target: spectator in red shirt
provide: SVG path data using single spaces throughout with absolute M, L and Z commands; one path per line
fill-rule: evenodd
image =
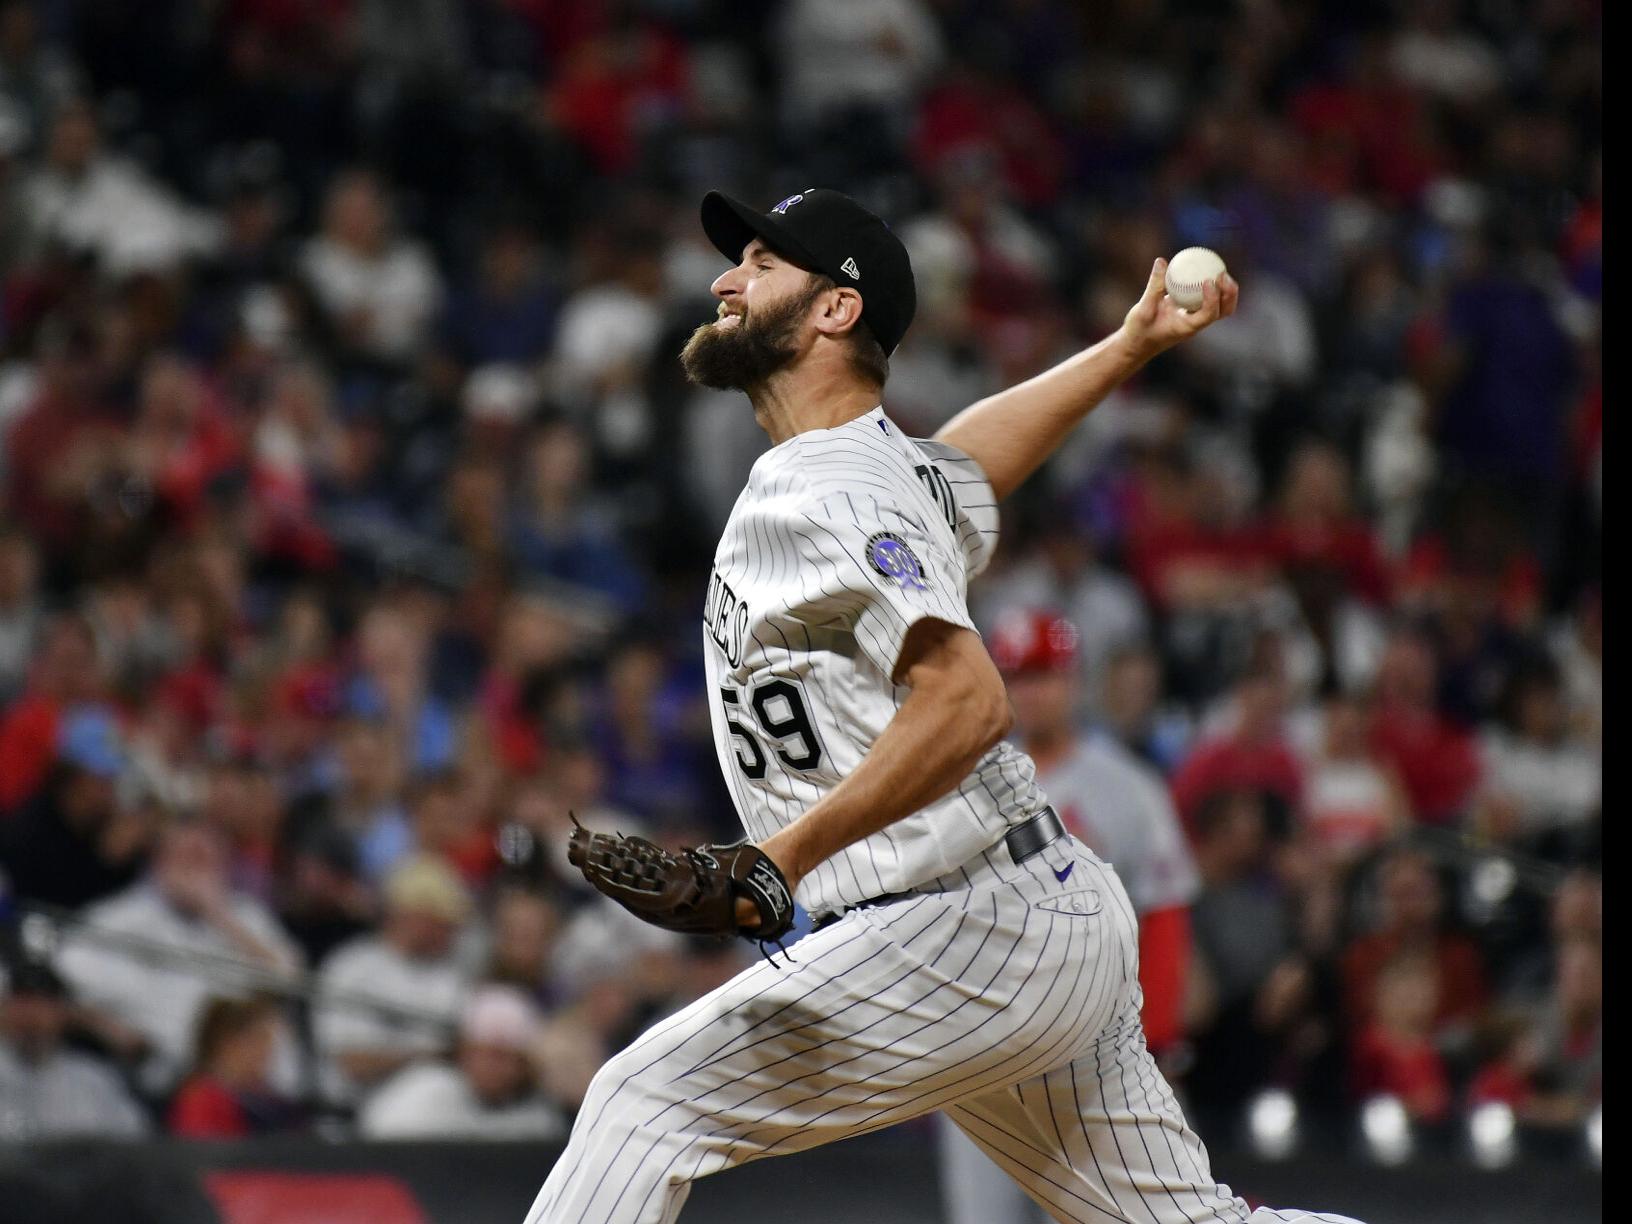
M 1284 683 L 1275 664 L 1264 663 L 1239 681 L 1232 696 L 1232 724 L 1227 730 L 1200 741 L 1173 779 L 1173 792 L 1181 813 L 1191 821 L 1208 796 L 1227 790 L 1251 790 L 1275 796 L 1290 811 L 1297 811 L 1302 798 L 1303 774 L 1297 755 L 1283 734 Z
M 1420 851 L 1402 848 L 1383 861 L 1378 872 L 1379 920 L 1374 930 L 1356 940 L 1344 954 L 1343 965 L 1347 1014 L 1360 1032 L 1371 1020 L 1385 966 L 1408 952 L 1426 958 L 1436 969 L 1434 1020 L 1436 1027 L 1473 1022 L 1488 998 L 1485 966 L 1476 945 L 1464 936 L 1441 930 L 1442 888 L 1431 863 Z
M 102 695 L 103 681 L 96 645 L 90 626 L 79 616 L 65 615 L 54 620 L 46 630 L 28 685 L 20 697 L 0 716 L 0 814 L 9 814 L 39 792 L 58 750 L 59 727 L 67 711 L 73 706 L 94 702 Z
M 197 1139 L 234 1139 L 291 1127 L 297 1119 L 293 1108 L 270 1089 L 271 1060 L 283 1021 L 276 1001 L 259 996 L 246 999 L 215 998 L 201 1012 L 196 1039 L 195 1070 L 184 1082 L 171 1104 L 167 1119 L 168 1130 L 179 1137 Z
M 196 526 L 204 510 L 205 498 L 212 483 L 238 459 L 240 446 L 199 373 L 175 355 L 163 354 L 151 359 L 143 373 L 137 416 L 127 443 L 126 463 L 147 478 L 175 525 L 185 529 Z
M 690 70 L 686 46 L 660 26 L 623 14 L 600 34 L 583 40 L 565 59 L 558 81 L 546 100 L 545 112 L 581 145 L 598 171 L 614 176 L 629 169 L 642 153 L 642 142 L 662 120 L 677 120 L 688 98 Z
M 257 550 L 320 571 L 334 563 L 334 546 L 315 517 L 320 485 L 339 470 L 345 438 L 334 413 L 329 384 L 317 367 L 296 362 L 283 367 L 273 374 L 260 419 L 247 443 L 254 520 L 252 529 Z
M 1359 188 L 1392 200 L 1413 200 L 1433 179 L 1446 158 L 1431 121 L 1431 111 L 1422 97 L 1398 81 L 1388 62 L 1388 34 L 1380 32 L 1361 41 L 1351 56 L 1341 80 L 1313 83 L 1291 98 L 1290 114 L 1295 125 L 1311 138 L 1306 170 L 1310 180 L 1334 194 L 1346 195 Z
M 941 83 L 927 95 L 919 114 L 913 149 L 916 162 L 926 178 L 934 177 L 950 153 L 973 148 L 995 150 L 1001 162 L 1003 174 L 1018 201 L 1028 207 L 1047 206 L 1058 195 L 1062 155 L 1061 143 L 1045 115 L 1015 84 L 990 71 L 978 59 L 967 56 L 954 64 Z
M 3 491 L 5 508 L 49 553 L 73 551 L 75 531 L 83 516 L 87 493 L 116 462 L 123 435 L 120 419 L 103 401 L 107 350 L 113 346 L 95 324 L 77 323 L 47 330 L 40 339 L 38 389 L 29 407 L 15 418 L 3 440 L 6 468 Z
M 449 768 L 421 779 L 411 785 L 406 799 L 414 845 L 420 852 L 439 855 L 473 887 L 481 886 L 498 861 L 479 778 Z
M 1283 570 L 1309 605 L 1307 587 L 1332 587 L 1373 604 L 1388 599 L 1391 581 L 1370 524 L 1355 513 L 1351 500 L 1349 468 L 1341 452 L 1327 442 L 1313 441 L 1303 444 L 1291 458 L 1278 503 L 1260 528 L 1263 552 Z
M 1435 1019 L 1439 1004 L 1438 967 L 1432 957 L 1406 950 L 1383 964 L 1374 984 L 1370 1022 L 1362 1031 L 1353 1050 L 1352 1085 L 1359 1099 L 1381 1094 L 1397 1097 L 1416 1120 L 1433 1122 L 1445 1119 L 1452 1101 L 1447 1065 L 1435 1044 Z
M 1402 628 L 1390 638 L 1378 668 L 1370 740 L 1377 757 L 1396 772 L 1408 796 L 1416 819 L 1433 824 L 1450 824 L 1460 816 L 1480 778 L 1480 762 L 1474 738 L 1442 716 L 1435 704 L 1437 660 L 1431 643 L 1420 631 Z
M 1226 608 L 1260 589 L 1266 576 L 1264 560 L 1239 526 L 1232 522 L 1231 498 L 1217 473 L 1199 469 L 1181 449 L 1165 446 L 1142 457 L 1128 545 L 1131 570 L 1154 604 L 1167 612 Z

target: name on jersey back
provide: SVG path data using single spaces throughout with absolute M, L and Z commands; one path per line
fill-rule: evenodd
M 733 669 L 739 666 L 743 659 L 750 618 L 749 608 L 736 594 L 715 568 L 711 575 L 705 607 L 705 627 L 710 637 L 720 649 Z

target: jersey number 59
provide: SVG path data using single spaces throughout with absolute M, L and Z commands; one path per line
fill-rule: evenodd
M 760 683 L 751 690 L 749 700 L 760 734 L 756 734 L 739 716 L 743 714 L 739 691 L 723 685 L 720 691 L 727 725 L 738 744 L 736 756 L 739 767 L 747 778 L 757 780 L 764 778 L 768 768 L 768 758 L 761 744 L 761 737 L 770 741 L 777 757 L 788 768 L 801 772 L 814 769 L 822 759 L 821 745 L 799 688 L 788 680 L 772 679 Z

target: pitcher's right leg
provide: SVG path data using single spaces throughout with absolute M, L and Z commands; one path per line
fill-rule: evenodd
M 1072 1063 L 1035 1078 L 946 1108 L 945 1113 L 1057 1221 L 1067 1224 L 1246 1224 L 1251 1211 L 1245 1203 L 1213 1179 L 1204 1145 L 1188 1127 L 1152 1060 L 1126 1057 L 1125 1049 L 1144 1050 L 1135 1012 Z
M 1264 1208 L 1254 1211 L 1213 1176 L 1204 1144 L 1187 1125 L 1177 1100 L 1146 1049 L 1136 996 L 1119 1021 L 1074 1062 L 1033 1079 L 949 1106 L 944 1112 L 1057 1221 L 1070 1224 L 1360 1224 L 1346 1216 Z

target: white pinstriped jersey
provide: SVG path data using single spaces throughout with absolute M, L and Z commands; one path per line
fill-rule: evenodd
M 890 679 L 909 627 L 927 616 L 972 629 L 966 598 L 968 581 L 985 565 L 996 543 L 998 514 L 992 489 L 974 460 L 946 444 L 904 437 L 879 407 L 834 429 L 807 431 L 772 448 L 758 459 L 725 527 L 708 586 L 704 633 L 715 744 L 739 814 L 750 837 L 761 840 L 794 820 L 857 766 L 895 714 L 907 690 Z M 952 794 L 842 851 L 803 879 L 797 895 L 807 909 L 820 915 L 926 883 L 966 865 L 1044 805 L 1029 758 L 1006 742 L 991 749 Z

